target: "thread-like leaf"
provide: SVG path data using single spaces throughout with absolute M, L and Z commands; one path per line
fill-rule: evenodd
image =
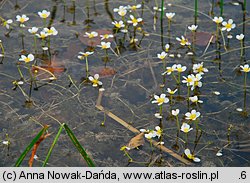
M 23 161 L 27 154 L 33 147 L 35 144 L 40 138 L 48 128 L 49 126 L 47 125 L 46 124 L 43 128 L 31 142 L 26 148 L 23 153 L 22 153 L 18 159 L 15 164 L 15 167 L 19 167 Z
M 65 123 L 64 128 L 66 131 L 71 140 L 79 152 L 85 160 L 87 162 L 88 166 L 93 167 L 95 167 L 95 164 L 94 163 L 88 155 L 87 153 L 81 145 L 73 133 L 67 125 Z

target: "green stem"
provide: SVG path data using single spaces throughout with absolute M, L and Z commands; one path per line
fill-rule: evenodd
M 89 58 L 85 57 L 86 65 L 86 80 L 88 78 L 89 74 L 89 68 L 88 63 L 88 59 Z
M 224 0 L 220 0 L 220 16 L 223 16 L 224 8 Z
M 244 112 L 248 111 L 246 109 L 246 100 L 247 86 L 247 72 L 245 72 L 244 79 Z
M 241 59 L 243 56 L 243 51 L 244 47 L 243 44 L 243 40 L 240 41 L 241 45 Z
M 195 16 L 194 14 L 195 20 L 195 25 L 197 25 L 198 9 L 198 0 L 195 0 Z

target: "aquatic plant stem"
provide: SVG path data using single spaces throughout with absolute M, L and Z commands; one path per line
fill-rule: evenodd
M 194 17 L 195 19 L 195 23 L 193 24 L 197 25 L 198 11 L 198 0 L 195 0 L 195 13 Z
M 86 65 L 86 80 L 88 78 L 89 74 L 89 70 L 88 61 L 88 57 L 85 57 Z
M 246 96 L 247 92 L 247 72 L 245 72 L 244 75 L 244 113 L 247 114 L 246 101 L 246 100 L 247 94 Z
M 163 33 L 164 35 L 163 28 L 163 23 L 164 9 L 164 0 L 162 0 L 161 7 L 161 38 L 162 48 L 164 51 L 164 46 Z
M 241 53 L 240 57 L 242 58 L 244 54 L 244 44 L 243 40 L 240 40 L 241 46 Z
M 224 11 L 224 0 L 220 0 L 220 15 L 222 18 Z
M 180 126 L 179 122 L 178 115 L 176 115 L 176 121 L 177 131 L 176 144 L 177 146 L 178 144 L 178 142 L 180 130 Z
M 21 71 L 19 64 L 18 63 L 17 67 L 19 74 L 22 80 L 24 79 L 24 77 Z
M 5 54 L 5 52 L 2 42 L 0 42 L 0 46 L 3 57 Z
M 244 10 L 244 14 L 246 14 L 247 10 L 247 0 L 244 0 L 243 6 Z

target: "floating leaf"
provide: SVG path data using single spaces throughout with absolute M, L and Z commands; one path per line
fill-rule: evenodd
M 201 46 L 206 46 L 209 42 L 213 35 L 212 33 L 208 32 L 196 32 L 196 37 L 195 44 Z M 187 37 L 187 38 L 190 42 L 192 39 L 192 34 L 188 34 Z M 215 36 L 214 36 L 211 42 L 214 43 L 215 43 Z
M 84 44 L 88 46 L 95 47 L 95 46 L 100 44 L 102 41 L 100 35 L 109 34 L 113 34 L 113 32 L 111 30 L 99 29 L 97 30 L 87 31 L 90 32 L 94 31 L 98 33 L 98 36 L 90 39 L 91 38 L 85 37 L 83 36 L 86 34 L 80 34 L 79 36 L 79 40 Z M 105 42 L 109 42 L 113 41 L 113 38 L 108 38 L 110 39 L 105 39 Z
M 142 145 L 144 145 L 145 141 L 144 140 L 144 133 L 141 133 L 132 138 L 126 146 L 131 149 L 137 148 L 138 147 Z
M 109 77 L 115 75 L 116 73 L 115 69 L 114 69 L 110 67 L 103 67 L 96 69 L 94 72 L 94 74 L 99 74 L 101 78 L 102 77 Z

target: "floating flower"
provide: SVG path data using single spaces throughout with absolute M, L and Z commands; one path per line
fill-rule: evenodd
M 54 35 L 54 36 L 58 34 L 58 31 L 53 27 L 49 28 L 44 28 L 43 31 L 46 32 L 50 37 L 50 35 Z
M 220 95 L 220 92 L 219 91 L 214 91 L 213 94 L 218 95 L 216 96 Z
M 32 34 L 36 34 L 38 30 L 38 28 L 36 27 L 31 27 L 33 28 L 29 28 L 28 31 L 29 32 Z
M 119 8 L 114 8 L 113 12 L 114 10 L 114 12 L 118 12 L 119 15 L 123 17 L 127 14 L 127 7 L 125 6 L 119 6 Z
M 97 47 L 101 47 L 103 49 L 109 49 L 111 45 L 111 43 L 109 42 L 101 42 L 101 45 L 97 45 Z
M 236 35 L 236 39 L 240 40 L 240 41 L 244 39 L 244 34 L 239 34 L 241 35 Z
M 155 113 L 155 117 L 159 119 L 162 119 L 162 115 L 159 113 Z
M 101 80 L 100 82 L 99 79 L 99 74 L 95 74 L 94 77 L 90 76 L 87 78 L 92 82 L 92 86 L 95 87 L 103 85 L 102 84 Z
M 156 135 L 159 139 L 161 136 L 163 131 L 162 130 L 159 126 L 157 126 L 155 127 L 156 133 Z
M 166 67 L 166 71 L 163 73 L 161 74 L 164 75 L 166 74 L 169 75 L 173 72 L 174 72 L 176 68 L 176 64 L 175 64 L 171 67 Z
M 180 73 L 185 71 L 187 68 L 186 66 L 182 66 L 181 64 L 177 64 L 175 70 Z
M 34 55 L 32 54 L 30 54 L 26 57 L 25 55 L 21 55 L 21 59 L 20 57 L 19 61 L 25 61 L 23 62 L 28 63 L 34 60 Z
M 192 26 L 188 26 L 188 29 L 193 32 L 195 32 L 197 30 L 198 26 L 199 25 L 190 25 Z
M 88 56 L 93 54 L 95 52 L 79 52 L 78 59 L 82 60 L 86 57 L 88 57 Z
M 196 86 L 197 87 L 202 87 L 202 82 L 201 81 L 202 77 L 201 74 L 196 74 L 195 77 L 194 82 L 191 88 L 191 90 L 194 90 Z
M 153 103 L 157 103 L 158 105 L 162 105 L 164 103 L 168 103 L 169 101 L 169 100 L 166 96 L 166 94 L 161 94 L 160 96 L 156 95 L 154 95 L 154 99 L 156 99 L 151 102 Z
M 246 73 L 250 72 L 249 64 L 245 64 L 243 67 L 241 64 L 240 68 L 243 69 L 241 71 Z
M 184 115 L 186 116 L 185 119 L 192 120 L 194 121 L 195 120 L 200 116 L 200 112 L 195 111 L 197 110 L 193 110 L 190 112 L 188 112 Z
M 10 142 L 8 141 L 3 141 L 1 142 L 5 145 L 10 145 Z
M 42 39 L 45 39 L 48 35 L 46 32 L 42 31 L 41 30 L 40 34 L 36 34 L 36 36 Z
M 10 24 L 14 23 L 13 22 L 13 20 L 11 19 L 7 19 L 9 20 L 3 21 L 3 24 L 1 24 L 5 27 L 7 28 L 5 29 L 10 29 Z
M 167 43 L 165 46 L 165 52 L 168 52 L 170 47 L 169 43 L 168 45 Z
M 29 20 L 29 16 L 28 18 L 27 16 L 23 14 L 22 16 L 18 15 L 16 17 L 16 21 L 20 22 L 20 27 L 25 27 L 24 22 L 28 21 Z
M 204 68 L 203 65 L 203 61 L 202 63 L 194 64 L 193 67 L 193 71 L 194 73 L 198 73 L 202 75 L 203 74 L 206 72 L 208 72 L 208 69 Z
M 223 22 L 223 18 L 221 17 L 214 17 L 213 20 L 216 24 L 219 24 Z
M 187 133 L 191 131 L 192 130 L 194 129 L 189 127 L 191 126 L 190 125 L 186 123 L 183 123 L 180 130 L 184 132 L 185 133 Z
M 192 154 L 191 155 L 191 151 L 189 149 L 185 149 L 185 151 L 184 152 L 188 159 L 190 159 L 194 161 L 195 162 L 200 162 L 200 159 L 196 157 Z
M 173 90 L 172 90 L 169 88 L 167 88 L 167 92 L 171 95 L 174 95 L 177 91 L 177 89 Z
M 131 6 L 129 5 L 126 7 L 132 11 L 135 11 L 140 8 L 141 8 L 142 5 L 140 4 L 136 4 L 138 5 L 133 5 Z
M 184 80 L 182 80 L 182 83 L 186 83 L 188 87 L 189 86 L 190 86 L 194 84 L 195 80 L 195 76 L 192 74 L 190 75 L 188 75 L 188 77 L 183 76 Z
M 173 116 L 177 116 L 179 114 L 180 110 L 178 109 L 174 110 L 171 111 Z
M 160 7 L 153 7 L 153 10 L 161 12 L 162 10 L 162 8 Z M 163 11 L 166 10 L 165 6 L 164 8 L 163 6 Z
M 46 10 L 42 10 L 42 12 L 38 12 L 38 14 L 41 18 L 45 19 L 49 17 L 50 13 L 50 12 Z
M 156 136 L 156 135 L 155 131 L 152 131 L 144 135 L 145 137 L 146 138 L 150 140 Z
M 167 57 L 167 53 L 163 51 L 161 54 L 157 54 L 157 57 L 162 60 L 165 59 L 166 55 Z
M 101 39 L 102 40 L 111 38 L 115 37 L 111 34 L 103 34 L 105 35 L 100 35 Z
M 170 11 L 170 13 L 166 13 L 166 17 L 170 20 L 172 20 L 175 15 L 175 13 L 171 13 Z
M 89 32 L 85 32 L 84 38 L 85 37 L 91 38 L 90 39 L 98 36 L 98 33 L 94 31 L 90 32 L 89 34 Z
M 203 101 L 198 99 L 198 96 L 192 96 L 194 97 L 189 97 L 189 100 L 194 103 L 203 103 Z
M 187 39 L 183 36 L 180 37 L 182 38 L 177 37 L 176 40 L 179 41 L 182 46 L 188 45 L 187 46 L 192 44 L 187 40 L 189 39 Z
M 111 23 L 115 26 L 115 27 L 119 29 L 123 27 L 125 27 L 124 22 L 122 21 L 117 22 L 119 21 L 117 21 L 115 21 Z
M 227 30 L 228 32 L 232 30 L 230 29 L 234 29 L 236 26 L 233 22 L 232 18 L 231 20 L 230 18 L 227 23 L 226 21 L 222 22 L 222 25 L 225 26 L 220 29 L 223 31 Z
M 142 22 L 142 18 L 137 18 L 139 19 L 136 18 L 132 15 L 130 15 L 130 18 L 131 20 L 126 21 L 131 24 L 133 24 L 133 26 L 137 26 L 138 24 L 138 23 Z

